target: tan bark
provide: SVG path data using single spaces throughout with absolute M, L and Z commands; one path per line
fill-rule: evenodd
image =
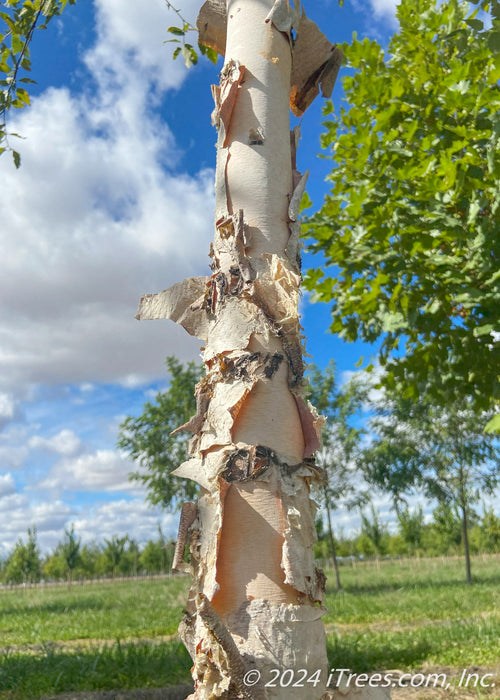
M 188 503 L 182 512 L 175 566 L 182 568 L 185 537 L 190 534 L 193 584 L 180 632 L 193 659 L 196 700 L 221 697 L 319 699 L 324 695 L 327 670 L 325 635 L 321 617 L 325 578 L 315 567 L 313 554 L 315 505 L 310 498 L 310 483 L 322 476 L 313 459 L 323 421 L 303 398 L 303 351 L 298 309 L 300 275 L 298 253 L 298 210 L 306 179 L 296 169 L 297 128 L 290 135 L 289 105 L 300 114 L 321 88 L 331 92 L 340 54 L 289 0 L 209 0 L 202 8 L 198 23 L 200 39 L 226 56 L 219 86 L 213 86 L 215 107 L 212 119 L 218 131 L 216 182 L 216 217 L 211 276 L 186 280 L 157 295 L 147 295 L 141 302 L 138 318 L 170 317 L 205 342 L 204 357 L 207 373 L 196 388 L 197 414 L 182 428 L 193 431 L 189 459 L 174 472 L 180 477 L 196 480 L 202 489 L 196 508 Z M 318 672 L 321 680 L 315 687 L 306 683 L 299 687 L 264 687 L 273 669 Z M 262 682 L 250 688 L 245 683 L 245 672 L 258 669 Z M 302 26 L 306 35 L 294 56 L 292 36 Z

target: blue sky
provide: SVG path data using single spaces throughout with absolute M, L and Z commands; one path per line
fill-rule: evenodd
M 145 503 L 144 491 L 129 483 L 127 476 L 133 466 L 115 447 L 118 425 L 125 415 L 139 413 L 144 402 L 167 384 L 163 358 L 172 353 L 185 360 L 198 358 L 200 344 L 171 322 L 137 322 L 134 317 L 141 294 L 158 291 L 185 277 L 207 273 L 209 243 L 212 237 L 213 193 L 216 136 L 209 119 L 213 108 L 209 84 L 217 82 L 218 68 L 204 60 L 188 72 L 180 60 L 172 62 L 166 27 L 177 22 L 162 0 L 81 0 L 35 37 L 32 48 L 35 80 L 31 107 L 11 117 L 9 127 L 26 138 L 16 146 L 22 154 L 22 167 L 17 172 L 7 155 L 0 158 L 0 236 L 3 251 L 0 267 L 0 555 L 6 553 L 26 528 L 36 524 L 42 549 L 53 548 L 70 522 L 85 541 L 128 532 L 141 542 L 156 534 L 159 521 L 167 534 L 174 534 L 178 516 L 154 510 Z M 346 0 L 342 9 L 335 0 L 309 0 L 304 8 L 333 42 L 349 41 L 353 31 L 385 43 L 396 26 L 393 0 Z M 328 308 L 309 304 L 304 297 L 302 308 L 308 351 L 319 366 L 334 357 L 341 372 L 349 372 L 365 350 L 359 345 L 346 345 L 328 333 Z M 310 169 L 309 193 L 315 205 L 321 204 L 331 163 L 318 159 L 322 100 L 318 99 L 303 118 L 299 169 Z M 194 20 L 200 2 L 178 0 L 187 17 Z M 335 103 L 341 100 L 341 83 L 336 86 Z M 344 526 L 349 526 L 349 515 L 343 515 Z

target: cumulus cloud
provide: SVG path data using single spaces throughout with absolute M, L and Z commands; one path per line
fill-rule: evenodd
M 169 352 L 192 358 L 199 344 L 168 322 L 138 324 L 133 317 L 141 294 L 160 290 L 186 276 L 206 272 L 206 253 L 212 229 L 213 174 L 204 170 L 193 176 L 175 173 L 178 156 L 170 129 L 156 117 L 153 107 L 165 90 L 180 86 L 186 71 L 180 62 L 173 63 L 163 42 L 165 28 L 171 20 L 160 0 L 140 6 L 131 0 L 108 0 L 97 3 L 97 43 L 84 57 L 91 74 L 90 87 L 78 96 L 64 88 L 47 90 L 10 125 L 26 137 L 22 144 L 23 167 L 16 172 L 8 158 L 0 159 L 2 187 L 0 240 L 4 251 L 0 279 L 0 309 L 3 321 L 0 331 L 0 385 L 5 392 L 18 392 L 31 384 L 52 384 L 64 382 L 124 381 L 133 374 L 141 380 L 152 378 L 163 372 L 163 358 Z M 0 421 L 11 405 L 0 399 Z
M 69 505 L 59 500 L 44 503 L 32 504 L 26 494 L 12 493 L 4 497 L 0 497 L 0 554 L 6 554 L 14 545 L 20 537 L 24 539 L 28 528 L 36 527 L 41 546 L 50 546 L 57 532 L 54 544 L 63 536 L 64 528 L 72 515 L 76 515 L 76 510 Z
M 18 470 L 22 468 L 26 459 L 29 454 L 28 439 L 29 431 L 27 427 L 22 425 L 8 425 L 0 435 L 0 463 L 2 470 Z
M 20 417 L 20 411 L 18 403 L 9 393 L 0 393 L 0 431 L 9 423 Z
M 358 14 L 362 14 L 365 20 L 365 26 L 369 33 L 369 37 L 381 39 L 381 34 L 385 34 L 388 29 L 391 33 L 399 25 L 396 16 L 396 8 L 399 4 L 399 0 L 368 0 L 368 3 L 363 0 L 351 0 L 353 7 Z
M 29 441 L 29 447 L 33 449 L 42 449 L 62 455 L 72 455 L 78 452 L 82 449 L 82 443 L 79 437 L 72 431 L 68 429 L 64 429 L 50 438 L 46 438 L 41 436 L 33 436 Z
M 147 506 L 143 499 L 135 498 L 130 500 L 122 499 L 111 502 L 99 502 L 95 504 L 82 506 L 71 505 L 60 500 L 31 504 L 26 494 L 12 493 L 3 497 L 0 493 L 0 556 L 6 556 L 20 537 L 26 542 L 27 528 L 36 527 L 38 542 L 43 553 L 51 551 L 64 536 L 64 530 L 73 524 L 77 535 L 82 538 L 83 544 L 93 540 L 100 542 L 115 535 L 122 536 L 127 534 L 142 543 L 149 539 L 157 537 L 159 524 L 166 537 L 175 537 L 179 515 L 165 512 Z
M 93 50 L 88 53 L 85 60 L 102 82 L 109 84 L 130 73 L 131 67 L 138 76 L 143 76 L 163 89 L 178 87 L 185 75 L 186 70 L 182 61 L 171 61 L 172 44 L 165 44 L 167 26 L 177 23 L 177 17 L 170 13 L 164 0 L 150 0 L 147 4 L 139 3 L 135 0 L 96 0 L 98 40 Z M 192 0 L 186 0 L 182 6 L 183 16 L 193 21 L 199 8 L 199 3 Z
M 109 492 L 139 490 L 128 479 L 128 475 L 134 466 L 127 458 L 118 452 L 108 449 L 102 449 L 90 454 L 84 454 L 71 459 L 64 459 L 56 463 L 50 470 L 48 475 L 38 484 L 36 488 L 49 490 L 61 493 L 69 491 L 90 492 L 100 492 L 105 491 Z
M 3 498 L 12 494 L 15 492 L 15 484 L 12 474 L 8 473 L 4 475 L 0 475 L 0 500 Z
M 381 14 L 385 13 L 389 14 L 394 14 L 397 3 L 398 5 L 398 0 L 369 0 L 376 12 Z
M 140 542 L 144 542 L 151 538 L 156 538 L 158 534 L 158 523 L 166 537 L 175 537 L 178 523 L 178 515 L 171 513 L 165 513 L 147 506 L 143 500 L 136 499 L 130 500 L 122 500 L 99 504 L 88 511 L 84 511 L 80 517 L 75 520 L 75 531 L 81 534 L 83 542 L 98 538 L 99 542 L 104 538 L 109 538 L 116 534 L 122 536 L 126 534 Z
M 395 13 L 396 7 L 399 3 L 399 0 L 370 0 L 370 4 L 374 12 L 376 17 L 384 17 L 390 20 L 394 23 L 396 22 L 395 17 Z

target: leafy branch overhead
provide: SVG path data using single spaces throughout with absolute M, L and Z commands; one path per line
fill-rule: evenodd
M 179 10 L 166 0 L 167 7 L 171 10 L 176 13 L 181 23 L 181 27 L 175 26 L 170 26 L 166 31 L 171 34 L 173 38 L 166 40 L 166 43 L 171 42 L 181 44 L 173 50 L 173 59 L 176 59 L 181 54 L 187 68 L 197 64 L 198 60 L 198 55 L 196 50 L 191 43 L 186 42 L 186 35 L 191 32 L 198 32 L 198 29 L 189 22 L 184 19 Z M 198 41 L 197 45 L 201 54 L 206 56 L 214 65 L 217 61 L 218 55 L 216 51 Z
M 52 18 L 61 14 L 67 4 L 73 5 L 77 0 L 7 0 L 3 5 L 0 14 L 0 72 L 1 76 L 0 85 L 0 154 L 6 151 L 11 151 L 16 168 L 20 166 L 20 155 L 10 144 L 9 137 L 20 137 L 7 131 L 7 113 L 12 108 L 17 109 L 22 108 L 30 104 L 30 97 L 25 85 L 36 82 L 26 75 L 31 71 L 30 46 L 35 29 L 45 29 Z
M 30 104 L 30 96 L 27 86 L 36 82 L 29 75 L 31 71 L 30 47 L 36 30 L 46 29 L 51 19 L 62 14 L 67 5 L 75 5 L 77 0 L 7 0 L 1 5 L 0 16 L 0 155 L 6 151 L 11 152 L 16 168 L 20 167 L 21 159 L 20 154 L 11 144 L 11 137 L 22 138 L 19 134 L 7 131 L 7 117 L 9 110 L 22 108 Z M 181 44 L 173 50 L 173 59 L 182 54 L 187 67 L 198 63 L 198 54 L 192 44 L 186 41 L 187 32 L 198 32 L 197 28 L 191 25 L 171 3 L 165 0 L 168 9 L 176 13 L 181 23 L 181 27 L 171 26 L 167 30 L 173 37 L 170 41 Z M 215 63 L 217 59 L 216 51 L 197 42 L 199 52 Z
M 322 146 L 335 163 L 329 177 L 331 190 L 319 212 L 309 218 L 306 225 L 309 250 L 325 257 L 307 276 L 306 286 L 314 291 L 315 299 L 332 303 L 332 331 L 351 341 L 381 342 L 379 360 L 387 366 L 389 383 L 402 386 L 410 399 L 427 392 L 443 403 L 465 395 L 473 398 L 476 408 L 485 408 L 500 400 L 500 239 L 497 232 L 500 209 L 500 9 L 499 0 L 476 2 L 478 7 L 469 15 L 468 4 L 453 0 L 402 0 L 397 11 L 401 30 L 392 38 L 386 54 L 376 41 L 353 39 L 352 45 L 343 47 L 351 71 L 343 80 L 346 104 L 335 117 L 332 104 L 326 108 Z

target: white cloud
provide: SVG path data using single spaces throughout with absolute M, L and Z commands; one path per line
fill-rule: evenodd
M 0 554 L 6 554 L 21 536 L 26 542 L 26 533 L 28 528 L 36 527 L 40 543 L 44 547 L 55 545 L 63 535 L 64 528 L 76 512 L 74 508 L 58 500 L 51 502 L 32 504 L 26 494 L 12 493 L 0 500 Z M 55 532 L 57 536 L 54 541 Z
M 166 39 L 171 38 L 166 32 L 167 26 L 179 24 L 179 19 L 168 8 L 164 0 L 151 0 L 147 3 L 139 3 L 135 0 L 96 0 L 98 24 L 98 42 L 96 48 L 85 58 L 88 64 L 104 83 L 109 84 L 130 72 L 131 67 L 138 74 L 157 84 L 163 89 L 179 86 L 187 70 L 182 61 L 172 61 L 173 44 L 164 43 Z M 183 16 L 193 22 L 200 3 L 192 0 L 183 0 L 182 7 Z
M 396 6 L 399 4 L 399 0 L 370 0 L 370 5 L 371 5 L 376 17 L 383 17 L 393 21 L 391 23 L 396 24 L 395 15 Z
M 128 475 L 134 466 L 127 458 L 114 450 L 102 449 L 90 454 L 84 454 L 71 459 L 64 459 L 56 463 L 50 470 L 48 475 L 37 485 L 37 489 L 51 490 L 57 493 L 61 493 L 67 491 L 92 492 L 138 491 L 137 487 L 128 481 Z
M 139 380 L 152 379 L 163 372 L 163 359 L 168 352 L 192 359 L 199 344 L 169 322 L 139 324 L 133 319 L 141 294 L 160 290 L 188 275 L 206 273 L 208 244 L 212 230 L 213 174 L 204 170 L 194 177 L 174 172 L 179 157 L 169 128 L 156 117 L 153 108 L 164 89 L 180 86 L 186 69 L 169 58 L 172 45 L 164 45 L 165 28 L 172 21 L 160 0 L 139 6 L 135 0 L 99 0 L 97 4 L 97 44 L 84 56 L 93 78 L 84 94 L 76 96 L 66 89 L 49 89 L 9 125 L 27 138 L 20 146 L 24 165 L 16 172 L 9 158 L 0 158 L 0 176 L 2 184 L 0 241 L 5 254 L 0 265 L 0 390 L 17 394 L 31 384 L 114 382 L 135 374 Z M 0 401 L 0 421 L 11 405 Z
M 146 505 L 143 499 L 121 500 L 110 502 L 101 502 L 91 505 L 79 507 L 67 504 L 60 500 L 31 504 L 25 494 L 12 494 L 0 499 L 0 556 L 5 556 L 12 548 L 20 537 L 26 542 L 27 528 L 36 527 L 38 542 L 43 553 L 51 551 L 64 536 L 64 530 L 73 524 L 77 535 L 86 543 L 94 540 L 102 543 L 104 539 L 114 535 L 123 536 L 127 534 L 142 544 L 150 538 L 157 538 L 159 523 L 166 538 L 175 538 L 178 522 L 178 514 L 166 513 Z
M 163 532 L 166 537 L 175 537 L 178 523 L 178 514 L 165 513 L 146 505 L 144 501 L 139 499 L 129 500 L 122 500 L 100 504 L 89 511 L 84 512 L 80 517 L 75 520 L 75 531 L 81 535 L 84 542 L 94 539 L 101 541 L 114 535 L 122 536 L 126 534 L 140 542 L 144 542 L 151 538 L 156 538 L 158 533 L 157 528 L 160 523 Z
M 371 3 L 376 13 L 384 14 L 382 13 L 393 14 L 395 11 L 396 5 L 398 4 L 398 0 L 370 0 L 370 4 Z
M 29 454 L 28 440 L 29 430 L 26 426 L 13 424 L 6 427 L 0 434 L 0 470 L 4 471 L 11 470 L 18 470 L 22 468 L 26 459 Z
M 382 40 L 381 31 L 384 35 L 388 30 L 391 34 L 398 25 L 398 21 L 396 17 L 396 7 L 400 4 L 399 0 L 369 0 L 366 2 L 363 0 L 350 0 L 354 9 L 358 14 L 362 14 L 364 18 L 364 23 L 370 37 Z
M 0 421 L 7 420 L 12 420 L 15 414 L 15 405 L 13 399 L 8 394 L 2 393 L 0 396 Z
M 79 437 L 72 431 L 68 429 L 64 429 L 50 438 L 46 438 L 41 436 L 34 436 L 30 439 L 28 444 L 31 449 L 41 449 L 67 456 L 73 455 L 82 449 L 82 443 Z
M 20 410 L 17 401 L 13 397 L 13 396 L 7 393 L 0 393 L 0 431 L 9 423 L 20 417 Z
M 15 483 L 13 477 L 9 472 L 5 474 L 0 476 L 0 500 L 5 497 L 15 493 Z
M 91 383 L 86 382 L 88 383 L 85 383 L 81 384 L 79 388 L 82 393 L 90 393 L 95 390 L 95 386 Z

